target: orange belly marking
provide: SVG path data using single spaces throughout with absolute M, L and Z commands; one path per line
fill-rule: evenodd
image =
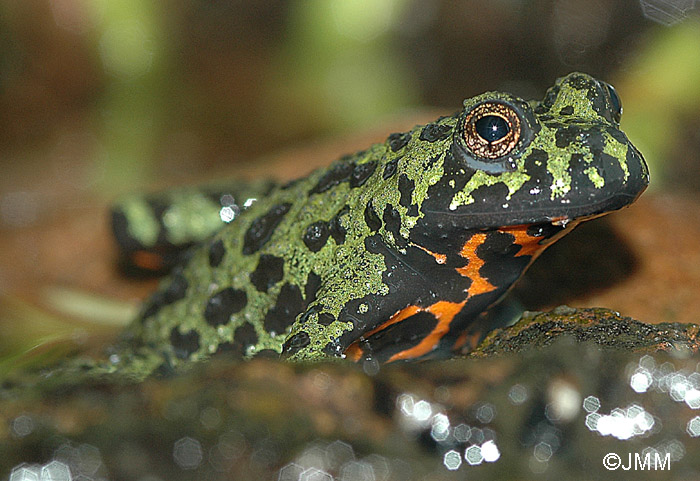
M 415 358 L 421 356 L 430 352 L 445 334 L 449 331 L 451 323 L 462 308 L 466 304 L 466 300 L 459 303 L 455 303 L 446 301 L 440 301 L 426 308 L 422 308 L 414 305 L 408 306 L 398 311 L 387 321 L 376 327 L 351 344 L 345 351 L 345 355 L 350 359 L 356 362 L 360 360 L 363 352 L 360 346 L 361 341 L 368 338 L 374 334 L 408 318 L 417 313 L 423 311 L 428 311 L 438 320 L 437 324 L 430 333 L 426 336 L 416 345 L 410 348 L 395 354 L 386 361 L 389 362 Z
M 514 244 L 518 245 L 522 248 L 514 255 L 517 257 L 526 255 L 535 257 L 537 255 L 546 247 L 540 244 L 542 238 L 540 237 L 532 236 L 527 233 L 528 225 L 518 225 L 516 226 L 511 226 L 500 228 L 498 231 L 509 234 L 515 237 Z
M 460 255 L 469 261 L 467 265 L 456 269 L 459 274 L 472 280 L 472 282 L 467 292 L 469 297 L 479 294 L 489 292 L 496 289 L 486 278 L 482 277 L 479 271 L 484 264 L 484 260 L 478 257 L 476 253 L 477 248 L 485 242 L 486 238 L 486 233 L 476 233 L 463 245 Z

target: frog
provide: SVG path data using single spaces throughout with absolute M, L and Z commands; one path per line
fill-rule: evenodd
M 287 183 L 273 181 L 241 182 L 132 197 L 117 204 L 112 211 L 113 230 L 126 259 L 137 265 L 172 269 L 121 337 L 130 350 L 171 370 L 227 351 L 243 359 L 270 357 L 293 361 L 342 359 L 383 363 L 431 359 L 467 352 L 494 326 L 489 314 L 542 251 L 582 222 L 630 206 L 648 186 L 649 172 L 643 156 L 620 129 L 622 103 L 612 85 L 577 71 L 558 79 L 541 100 L 525 100 L 505 92 L 489 91 L 465 100 L 460 110 L 402 133 L 392 133 L 385 140 Z

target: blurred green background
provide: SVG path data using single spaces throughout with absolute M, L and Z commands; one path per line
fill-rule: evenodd
M 46 192 L 85 191 L 105 197 L 153 183 L 182 182 L 226 169 L 235 176 L 236 166 L 278 149 L 348 131 L 368 128 L 382 119 L 421 106 L 441 107 L 446 113 L 458 109 L 462 99 L 487 90 L 504 89 L 528 98 L 539 98 L 556 77 L 577 69 L 614 83 L 624 103 L 623 127 L 651 163 L 654 188 L 675 187 L 697 191 L 700 114 L 700 23 L 689 2 L 585 0 L 505 0 L 489 1 L 409 0 L 305 0 L 301 1 L 185 0 L 6 0 L 0 3 L 0 170 L 0 227 L 35 223 L 51 213 L 39 206 L 52 199 Z

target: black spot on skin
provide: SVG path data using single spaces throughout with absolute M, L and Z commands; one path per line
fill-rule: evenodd
M 537 180 L 546 181 L 551 178 L 551 174 L 548 172 L 547 167 L 548 153 L 539 149 L 533 149 L 531 153 L 526 160 L 526 167 L 527 173 L 536 184 Z M 530 189 L 522 189 L 523 193 L 524 192 Z
M 389 146 L 392 151 L 396 152 L 404 147 L 409 141 L 411 137 L 410 133 L 392 133 L 388 138 Z
M 374 253 L 382 253 L 381 249 L 383 245 L 378 234 L 374 234 L 376 235 L 369 236 L 364 240 L 365 247 L 369 252 Z
M 212 242 L 209 247 L 209 256 L 208 254 L 209 261 L 209 265 L 214 268 L 219 266 L 223 258 L 226 251 L 224 246 L 222 240 L 218 239 L 218 240 Z
M 435 123 L 431 123 L 426 125 L 421 132 L 420 139 L 429 142 L 435 142 L 447 138 L 452 132 L 453 128 L 448 125 Z
M 228 287 L 216 293 L 209 299 L 205 308 L 204 316 L 207 323 L 214 327 L 228 323 L 232 315 L 242 310 L 247 305 L 247 296 L 245 291 Z
M 199 334 L 195 331 L 189 331 L 185 334 L 180 333 L 177 327 L 176 327 L 171 330 L 170 337 L 170 342 L 174 349 L 175 356 L 180 359 L 188 359 L 195 352 L 199 350 L 200 346 L 199 342 L 200 338 Z
M 373 208 L 371 202 L 369 202 L 366 207 L 364 213 L 364 218 L 367 225 L 371 232 L 375 232 L 382 226 L 381 220 L 376 213 Z
M 376 169 L 377 164 L 376 161 L 371 161 L 365 163 L 356 165 L 352 171 L 349 182 L 350 187 L 354 188 L 362 186 L 372 175 Z
M 329 325 L 333 322 L 335 321 L 335 317 L 331 314 L 326 312 L 318 314 L 318 323 L 324 326 L 328 326 Z
M 437 221 L 424 218 L 419 219 L 415 226 L 410 230 L 409 239 L 412 243 L 436 253 L 443 253 L 447 255 L 447 262 L 449 266 L 451 259 L 460 259 L 459 253 L 470 234 L 464 227 L 464 225 L 450 219 L 445 219 L 445 221 Z
M 473 176 L 476 170 L 469 168 L 465 170 L 465 165 L 463 160 L 455 157 L 449 150 L 444 156 L 444 173 L 436 183 L 429 187 L 425 198 L 419 208 L 423 212 L 438 212 L 444 210 L 446 205 L 450 204 L 455 192 L 460 191 Z
M 580 75 L 574 75 L 566 79 L 568 84 L 572 87 L 579 90 L 588 89 L 592 89 L 591 81 L 585 77 Z
M 529 156 L 527 158 L 528 163 L 537 163 L 546 164 L 548 159 L 548 154 L 546 151 L 539 149 L 533 149 Z
M 340 222 L 340 218 L 345 215 L 349 212 L 349 208 L 346 204 L 329 222 L 329 229 L 331 237 L 333 238 L 337 245 L 342 245 L 345 241 L 346 235 L 346 231 Z
M 294 322 L 296 318 L 305 308 L 305 303 L 298 286 L 286 283 L 282 286 L 276 300 L 275 304 L 267 313 L 264 319 L 264 327 L 267 332 L 273 332 L 278 335 L 284 333 L 289 326 Z
M 574 111 L 573 106 L 565 106 L 559 111 L 560 115 L 572 115 Z
M 151 317 L 155 315 L 160 310 L 163 305 L 163 297 L 161 293 L 157 292 L 152 295 L 141 312 L 139 318 L 142 322 Z
M 354 164 L 351 162 L 340 162 L 331 167 L 319 180 L 317 184 L 309 191 L 309 195 L 324 192 L 340 184 L 345 181 L 349 180 L 350 176 L 354 169 Z
M 308 345 L 309 345 L 310 341 L 309 334 L 303 331 L 296 334 L 287 340 L 284 344 L 282 353 L 283 357 L 287 357 L 292 355 Z
M 302 325 L 306 324 L 311 316 L 316 313 L 321 309 L 321 307 L 317 305 L 316 305 L 309 308 L 300 316 L 299 321 Z
M 515 257 L 520 250 L 520 246 L 514 244 L 514 237 L 510 234 L 496 231 L 492 231 L 488 233 L 484 243 L 479 246 L 476 251 L 477 256 L 484 261 L 484 265 L 480 268 L 479 272 L 481 276 L 486 278 L 491 284 L 499 288 L 507 288 L 518 279 L 529 263 L 531 256 L 521 256 Z
M 402 174 L 399 176 L 398 187 L 400 194 L 399 205 L 408 208 L 407 215 L 418 216 L 418 208 L 417 204 L 411 204 L 413 190 L 415 189 L 415 185 L 414 181 L 408 178 L 406 174 Z
M 155 315 L 159 312 L 161 308 L 168 304 L 165 299 L 165 294 L 163 290 L 157 291 L 150 296 L 140 314 L 140 319 L 143 321 Z
M 284 273 L 284 259 L 268 254 L 261 255 L 256 268 L 250 275 L 249 278 L 251 282 L 259 292 L 267 292 L 269 288 L 273 286 L 277 283 L 282 280 Z
M 244 235 L 244 243 L 242 251 L 243 255 L 249 255 L 258 251 L 269 239 L 276 228 L 290 209 L 292 204 L 290 202 L 273 206 L 267 213 L 253 221 L 247 230 Z
M 578 182 L 585 175 L 583 172 L 588 166 L 584 159 L 583 154 L 578 153 L 574 153 L 570 155 L 569 168 L 569 172 L 574 183 Z
M 174 302 L 185 297 L 186 292 L 188 285 L 187 281 L 182 274 L 176 274 L 171 280 L 163 295 L 163 304 L 169 304 Z
M 303 236 L 303 242 L 310 251 L 317 252 L 323 248 L 326 243 L 329 236 L 329 231 L 328 224 L 322 221 L 318 221 L 308 226 Z
M 400 194 L 399 204 L 405 207 L 409 207 L 411 205 L 412 193 L 415 187 L 414 181 L 408 178 L 407 174 L 401 174 L 399 177 L 398 186 Z
M 129 223 L 124 213 L 119 210 L 113 210 L 111 213 L 111 224 L 113 236 L 121 249 L 127 252 L 143 249 L 145 246 L 129 234 Z
M 392 233 L 394 240 L 399 247 L 405 247 L 407 241 L 400 235 L 401 219 L 399 212 L 391 205 L 387 204 L 383 213 L 383 219 L 386 230 Z
M 386 163 L 385 168 L 382 175 L 383 179 L 386 180 L 391 177 L 396 173 L 398 164 L 398 158 L 396 158 Z
M 305 303 L 307 306 L 313 302 L 316 298 L 317 292 L 321 285 L 321 277 L 314 272 L 310 271 L 307 277 L 304 293 L 305 295 Z
M 581 130 L 580 127 L 573 125 L 568 126 L 560 128 L 556 130 L 555 136 L 556 142 L 556 146 L 560 148 L 565 148 L 567 147 L 576 141 L 576 137 L 580 134 Z
M 157 314 L 160 309 L 166 305 L 170 304 L 185 297 L 188 285 L 187 281 L 180 271 L 174 274 L 164 291 L 160 290 L 151 295 L 139 317 L 142 321 Z
M 495 202 L 499 202 L 503 199 L 506 199 L 509 193 L 508 187 L 502 183 L 498 183 L 490 186 L 485 184 L 480 186 L 476 189 L 471 194 L 474 199 L 474 205 L 495 205 Z M 516 204 L 512 200 L 511 203 Z
M 253 326 L 249 323 L 244 323 L 233 332 L 234 340 L 232 344 L 234 350 L 238 351 L 243 357 L 246 353 L 248 347 L 257 343 L 258 341 L 258 336 Z
M 233 338 L 233 342 L 226 342 L 220 343 L 217 347 L 217 353 L 232 353 L 237 358 L 243 358 L 247 353 L 248 347 L 257 343 L 258 341 L 258 337 L 254 327 L 249 323 L 246 322 L 240 326 L 234 331 Z

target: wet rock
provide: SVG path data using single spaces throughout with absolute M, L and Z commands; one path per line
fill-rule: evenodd
M 605 348 L 623 351 L 648 352 L 686 350 L 697 353 L 700 346 L 698 335 L 700 328 L 697 324 L 669 323 L 647 324 L 625 317 L 614 311 L 601 308 L 573 309 L 566 306 L 561 306 L 549 312 L 525 312 L 520 320 L 513 326 L 492 331 L 469 356 L 479 357 L 523 351 L 545 346 L 562 337 L 570 337 L 579 342 L 590 342 Z
M 133 383 L 102 381 L 28 391 L 6 391 L 0 407 L 0 477 L 24 462 L 44 467 L 54 460 L 66 464 L 74 476 L 113 479 L 255 479 L 416 480 L 507 479 L 516 476 L 533 479 L 603 479 L 631 474 L 623 468 L 638 462 L 635 477 L 647 475 L 653 479 L 696 479 L 700 474 L 700 376 L 695 345 L 696 326 L 645 325 L 605 310 L 559 310 L 546 314 L 529 314 L 514 327 L 493 333 L 470 358 L 375 367 L 343 363 L 287 364 L 263 359 L 240 363 L 222 355 L 185 373 Z

